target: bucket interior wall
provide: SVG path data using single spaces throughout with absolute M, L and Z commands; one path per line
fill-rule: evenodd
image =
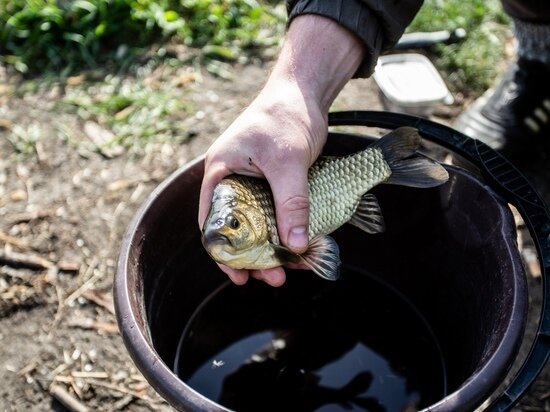
M 505 239 L 515 236 L 512 216 L 505 203 L 484 184 L 466 172 L 450 167 L 450 180 L 445 186 L 431 189 L 416 189 L 382 185 L 372 190 L 377 196 L 386 221 L 387 232 L 370 236 L 347 224 L 333 234 L 340 247 L 342 260 L 345 264 L 371 274 L 399 291 L 417 307 L 430 325 L 440 344 L 447 368 L 448 392 L 454 392 L 493 355 L 506 332 L 513 307 L 515 289 L 510 256 L 516 253 Z M 190 171 L 172 181 L 169 188 L 159 192 L 155 205 L 144 218 L 134 238 L 139 240 L 139 247 L 135 247 L 135 260 L 140 269 L 135 275 L 142 290 L 136 294 L 144 298 L 135 302 L 142 310 L 148 323 L 144 326 L 155 349 L 166 364 L 172 367 L 180 335 L 190 318 L 202 301 L 227 279 L 202 248 L 196 217 L 200 184 L 202 177 L 202 163 L 197 163 Z M 357 150 L 368 143 L 364 139 L 336 138 L 329 139 L 328 153 L 340 154 Z

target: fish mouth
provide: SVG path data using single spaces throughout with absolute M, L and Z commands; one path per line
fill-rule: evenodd
M 204 231 L 202 238 L 202 242 L 205 248 L 209 248 L 207 247 L 209 246 L 224 244 L 231 244 L 229 238 L 226 236 L 216 231 L 206 231 L 205 233 Z

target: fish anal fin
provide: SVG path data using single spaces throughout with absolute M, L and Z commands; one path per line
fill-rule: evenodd
M 385 222 L 376 196 L 370 193 L 367 193 L 362 196 L 361 200 L 358 205 L 354 214 L 350 220 L 349 223 L 359 228 L 367 233 L 380 233 L 385 231 Z

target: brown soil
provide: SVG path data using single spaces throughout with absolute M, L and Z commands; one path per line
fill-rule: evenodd
M 72 144 L 59 138 L 54 132 L 56 124 L 55 97 L 47 94 L 31 99 L 22 99 L 0 93 L 0 253 L 0 326 L 0 411 L 46 410 L 63 410 L 58 400 L 67 394 L 93 411 L 134 410 L 172 410 L 149 386 L 131 361 L 118 333 L 112 303 L 112 287 L 120 241 L 132 217 L 147 195 L 165 178 L 180 166 L 202 154 L 256 94 L 270 68 L 268 64 L 233 67 L 234 80 L 225 80 L 203 73 L 202 81 L 190 85 L 189 97 L 205 115 L 187 119 L 194 136 L 182 144 L 159 143 L 148 148 L 144 155 L 134 156 L 123 153 L 108 159 L 99 152 L 82 157 Z M 383 109 L 373 80 L 354 80 L 344 90 L 334 105 L 334 109 Z M 6 138 L 15 125 L 26 125 L 37 122 L 43 130 L 34 155 L 20 157 Z M 530 412 L 550 410 L 550 372 L 544 371 L 516 409 Z M 525 171 L 550 205 L 550 169 L 542 159 Z M 537 288 L 540 282 L 532 257 L 533 249 L 524 226 L 519 226 L 532 287 Z M 461 111 L 463 101 L 448 109 L 438 112 L 437 120 L 448 124 Z M 534 318 L 531 322 L 527 336 L 532 336 L 536 321 L 536 309 L 541 305 L 533 298 Z M 85 139 L 81 122 L 75 121 L 75 139 Z

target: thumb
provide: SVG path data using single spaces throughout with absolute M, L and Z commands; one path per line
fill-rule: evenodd
M 268 178 L 274 198 L 278 231 L 282 244 L 288 247 L 295 252 L 299 253 L 303 252 L 307 249 L 308 243 L 309 205 L 307 175 L 307 169 L 301 168 L 297 170 L 289 167 L 280 169 L 274 177 Z

